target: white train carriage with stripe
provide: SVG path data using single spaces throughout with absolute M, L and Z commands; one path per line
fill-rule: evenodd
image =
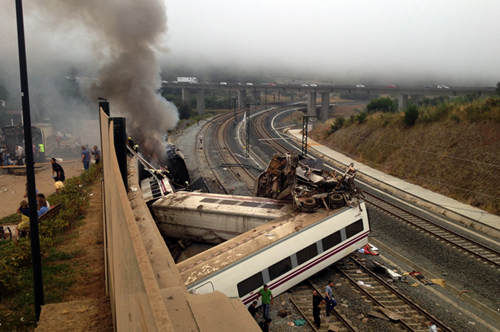
M 230 297 L 239 297 L 246 306 L 259 298 L 259 291 L 265 283 L 275 296 L 285 291 L 363 246 L 368 243 L 369 225 L 365 204 L 361 203 L 358 207 L 346 207 L 333 211 L 324 211 L 311 214 L 302 213 L 292 217 L 277 219 L 236 237 L 178 264 L 179 269 L 187 287 L 191 292 L 200 294 L 219 291 Z

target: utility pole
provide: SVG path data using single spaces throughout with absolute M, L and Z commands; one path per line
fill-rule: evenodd
M 35 309 L 36 320 L 38 321 L 40 316 L 41 307 L 44 303 L 44 299 L 41 260 L 38 221 L 35 182 L 32 141 L 30 110 L 28 82 L 23 18 L 22 0 L 16 0 L 16 9 L 20 73 L 23 119 L 25 150 L 25 163 L 27 179 L 27 194 L 29 203 L 30 221 L 30 236 L 33 274 Z
M 246 118 L 246 158 L 249 158 L 250 150 L 250 126 L 251 128 L 250 121 L 251 110 L 253 109 L 253 104 L 251 104 L 248 111 L 249 114 L 248 115 Z
M 232 97 L 234 98 L 232 98 L 233 106 L 234 116 L 234 120 L 236 123 L 237 117 L 237 98 Z
M 302 136 L 301 147 L 301 154 L 303 158 L 307 158 L 308 136 L 309 118 L 312 118 L 316 116 L 312 115 L 309 115 L 303 114 Z

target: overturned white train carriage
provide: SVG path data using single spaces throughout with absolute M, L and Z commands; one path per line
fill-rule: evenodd
M 265 283 L 275 296 L 285 291 L 363 246 L 368 243 L 369 225 L 365 204 L 354 207 L 346 207 L 333 211 L 311 214 L 300 214 L 286 221 L 272 222 L 225 242 L 219 250 L 210 250 L 178 264 L 181 273 L 189 290 L 194 293 L 209 293 L 217 290 L 230 297 L 240 298 L 244 304 L 248 305 L 253 301 L 259 299 L 259 290 Z

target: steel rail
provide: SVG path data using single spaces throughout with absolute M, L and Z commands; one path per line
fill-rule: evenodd
M 368 203 L 377 208 L 404 222 L 413 226 L 468 253 L 493 265 L 499 267 L 500 257 L 500 253 L 494 249 L 486 246 L 472 239 L 466 237 L 427 219 L 407 211 L 387 201 L 365 192 L 365 199 Z

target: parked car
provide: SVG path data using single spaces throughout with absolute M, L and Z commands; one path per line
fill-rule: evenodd
M 226 82 L 220 82 L 219 85 L 227 86 L 229 84 Z

